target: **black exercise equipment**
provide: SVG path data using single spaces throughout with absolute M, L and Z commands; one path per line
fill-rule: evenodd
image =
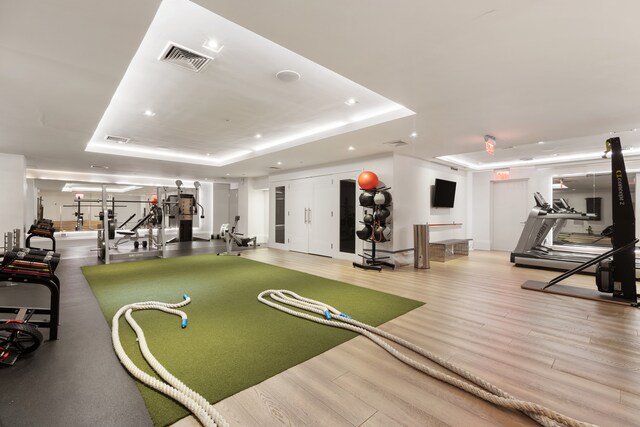
M 51 250 L 55 252 L 56 248 L 56 241 L 54 236 L 55 230 L 53 225 L 53 221 L 48 219 L 39 219 L 37 222 L 31 225 L 27 233 L 28 234 L 24 245 L 28 248 L 33 248 L 31 241 L 32 237 L 36 237 L 50 239 L 52 242 L 52 246 Z
M 382 257 L 376 254 L 376 244 L 389 241 L 391 237 L 391 229 L 389 226 L 389 220 L 391 213 L 389 207 L 392 200 L 391 194 L 388 187 L 363 190 L 359 197 L 360 204 L 364 209 L 364 213 L 362 223 L 356 231 L 356 236 L 360 239 L 371 244 L 371 249 L 369 250 L 363 248 L 362 259 L 361 263 L 353 262 L 353 267 L 369 270 L 381 271 L 383 267 L 395 268 L 394 264 L 388 261 L 390 257 L 386 256 Z
M 193 217 L 199 213 L 201 219 L 205 219 L 204 208 L 198 201 L 199 189 L 201 185 L 199 181 L 194 181 L 195 194 L 184 193 L 182 189 L 183 184 L 181 180 L 176 180 L 177 192 L 174 194 L 167 195 L 167 191 L 165 186 L 165 197 L 162 202 L 170 219 L 176 219 L 178 224 L 178 235 L 166 242 L 168 243 L 191 241 L 208 241 L 208 239 L 193 236 Z
M 613 226 L 612 239 L 613 249 L 587 261 L 548 282 L 526 281 L 521 288 L 602 301 L 629 304 L 638 307 L 636 284 L 635 245 L 638 241 L 635 235 L 635 218 L 631 195 L 620 140 L 617 136 L 606 141 L 605 157 L 610 150 L 611 154 L 612 176 L 612 194 Z M 561 281 L 596 264 L 596 279 L 597 291 L 557 284 Z
M 0 314 L 11 314 L 14 318 L 0 324 L 0 366 L 11 366 L 21 356 L 35 351 L 43 341 L 43 337 L 37 327 L 49 328 L 49 340 L 56 340 L 58 335 L 60 295 L 60 281 L 54 273 L 60 259 L 60 255 L 51 251 L 46 251 L 27 248 L 23 249 L 14 249 L 5 255 L 0 266 L 0 282 L 27 283 L 38 284 L 46 287 L 50 293 L 50 308 L 18 307 L 0 307 Z M 50 316 L 41 320 L 32 320 L 34 316 Z
M 153 244 L 157 246 L 160 244 L 153 234 L 152 229 L 160 225 L 162 221 L 162 211 L 160 207 L 156 205 L 151 205 L 149 213 L 144 216 L 129 230 L 123 230 L 122 227 L 126 225 L 137 214 L 132 214 L 114 233 L 120 236 L 114 243 L 114 247 L 116 250 L 120 244 L 132 242 L 135 249 L 139 248 L 141 243 L 143 248 L 151 248 Z M 143 226 L 147 226 L 148 230 L 147 239 L 140 239 L 139 231 Z
M 360 194 L 359 198 L 359 202 L 361 206 L 366 207 L 373 207 L 375 203 L 374 202 L 375 190 L 365 190 Z

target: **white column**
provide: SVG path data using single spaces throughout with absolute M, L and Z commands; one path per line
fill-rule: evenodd
M 2 203 L 0 203 L 0 234 L 17 228 L 21 230 L 23 238 L 26 230 L 25 224 L 27 197 L 26 168 L 26 159 L 23 155 L 0 154 L 0 183 L 2 183 L 2 189 L 0 193 L 2 197 Z

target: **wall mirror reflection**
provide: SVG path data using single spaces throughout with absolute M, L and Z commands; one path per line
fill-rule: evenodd
M 64 233 L 98 230 L 102 225 L 99 216 L 101 209 L 102 190 L 100 184 L 84 182 L 76 182 L 35 179 L 35 186 L 37 193 L 37 201 L 36 212 L 41 212 L 42 217 L 52 220 L 56 230 Z M 128 219 L 128 224 L 134 224 L 148 212 L 150 198 L 158 192 L 156 187 L 108 184 L 107 191 L 108 209 L 113 210 L 116 228 L 122 226 Z
M 601 174 L 589 174 L 582 176 L 557 177 L 553 179 L 553 199 L 554 207 L 560 211 L 573 211 L 590 214 L 586 220 L 560 220 L 555 224 L 553 232 L 553 245 L 582 245 L 611 247 L 610 227 L 613 223 L 612 214 L 612 204 L 611 173 L 605 173 Z M 632 198 L 635 208 L 635 180 L 630 175 L 629 182 Z

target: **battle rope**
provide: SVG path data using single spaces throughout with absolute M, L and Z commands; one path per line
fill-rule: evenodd
M 133 318 L 132 312 L 139 310 L 158 310 L 182 317 L 182 328 L 186 328 L 188 319 L 186 313 L 177 309 L 190 303 L 190 299 L 187 295 L 183 295 L 184 301 L 174 304 L 152 301 L 134 303 L 123 306 L 114 316 L 112 322 L 112 339 L 115 352 L 123 365 L 136 379 L 181 403 L 192 412 L 205 427 L 228 427 L 228 423 L 224 419 L 208 401 L 196 392 L 189 388 L 165 369 L 152 354 L 147 345 L 143 330 Z M 123 313 L 127 321 L 136 334 L 140 349 L 144 357 L 152 368 L 164 381 L 159 380 L 138 368 L 127 355 L 121 344 L 119 334 L 119 320 Z
M 356 332 L 368 338 L 398 359 L 410 366 L 434 378 L 459 388 L 496 405 L 522 412 L 545 427 L 595 427 L 595 425 L 581 422 L 538 404 L 518 399 L 492 384 L 412 343 L 378 328 L 360 322 L 324 303 L 303 297 L 291 291 L 285 290 L 265 290 L 258 295 L 258 300 L 267 305 L 294 316 L 315 322 Z M 401 353 L 397 349 L 385 342 L 381 338 L 394 342 L 412 351 L 425 357 L 465 379 L 465 382 L 446 373 L 431 368 Z M 284 305 L 299 308 L 308 312 L 320 314 L 321 317 L 291 309 Z

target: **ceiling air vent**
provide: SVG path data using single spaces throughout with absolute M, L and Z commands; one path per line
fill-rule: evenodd
M 172 42 L 169 42 L 159 59 L 161 61 L 168 62 L 177 65 L 195 72 L 200 72 L 208 63 L 212 61 L 212 58 L 178 45 Z
M 269 167 L 268 168 L 268 169 L 273 170 L 278 170 L 282 169 L 279 167 L 271 166 Z
M 114 142 L 120 144 L 126 144 L 130 142 L 130 138 L 121 137 L 117 136 L 110 135 L 106 135 L 104 139 L 109 142 Z
M 404 141 L 400 140 L 398 140 L 396 141 L 384 142 L 383 144 L 391 146 L 395 148 L 400 147 L 402 147 L 408 145 L 408 143 Z

